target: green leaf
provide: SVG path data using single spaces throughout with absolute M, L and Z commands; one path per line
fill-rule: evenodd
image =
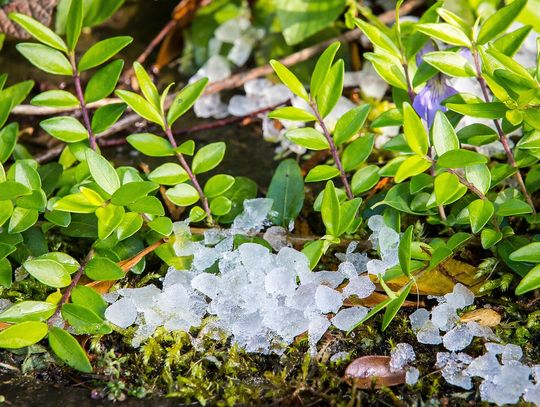
M 12 283 L 12 275 L 13 273 L 11 264 L 8 259 L 3 258 L 5 259 L 0 259 L 0 286 L 4 287 L 9 289 L 11 287 Z
M 106 39 L 99 42 L 90 47 L 81 58 L 78 64 L 79 71 L 84 71 L 100 65 L 108 60 L 129 44 L 131 43 L 133 39 L 127 36 L 119 36 Z
M 303 127 L 289 130 L 285 133 L 285 137 L 295 143 L 303 147 L 307 148 L 311 150 L 322 150 L 329 149 L 329 144 L 325 136 L 318 131 L 313 128 L 309 127 Z
M 70 116 L 60 116 L 44 120 L 45 121 L 40 122 L 40 127 L 50 135 L 60 140 L 68 143 L 72 143 L 88 139 L 88 133 L 85 127 L 76 119 Z
M 410 277 L 411 273 L 411 248 L 413 229 L 414 229 L 413 225 L 410 225 L 405 232 L 402 237 L 399 244 L 398 252 L 399 264 L 404 274 Z
M 95 214 L 98 220 L 98 236 L 100 240 L 104 240 L 108 237 L 114 232 L 121 222 L 125 213 L 124 207 L 111 204 L 103 207 L 96 208 Z
M 188 140 L 184 142 L 181 145 L 174 149 L 175 152 L 178 152 L 185 155 L 193 156 L 193 155 L 195 151 L 195 142 L 192 140 Z
M 375 165 L 369 165 L 362 168 L 355 173 L 352 178 L 351 183 L 351 188 L 354 195 L 358 195 L 359 194 L 367 191 L 374 187 L 379 181 L 380 177 L 379 172 L 379 168 Z
M 291 71 L 278 61 L 274 60 L 270 60 L 270 64 L 274 70 L 281 81 L 296 95 L 307 101 L 309 100 L 308 94 L 302 83 L 298 79 Z
M 159 184 L 164 185 L 175 185 L 184 182 L 190 178 L 187 173 L 180 165 L 173 163 L 165 163 L 158 167 L 149 174 L 148 175 L 148 179 Z
M 85 352 L 75 338 L 67 332 L 57 327 L 51 327 L 50 330 L 48 339 L 49 345 L 58 358 L 71 367 L 79 371 L 86 373 L 92 373 L 92 367 Z
M 137 181 L 135 182 L 130 182 L 122 186 L 117 190 L 114 193 L 111 198 L 111 202 L 115 205 L 126 206 L 136 201 L 140 198 L 149 194 L 149 193 L 158 189 L 159 185 L 153 182 L 145 181 Z
M 128 206 L 128 209 L 134 212 L 152 214 L 150 215 L 164 216 L 164 210 L 163 206 L 160 201 L 160 200 L 153 196 L 149 196 L 138 199 L 135 203 Z
M 58 75 L 67 75 L 71 76 L 73 72 L 71 65 L 65 56 L 59 51 L 44 45 L 33 43 L 20 43 L 16 45 L 17 50 L 33 65 L 45 72 Z
M 491 174 L 488 167 L 483 164 L 478 164 L 480 165 L 469 166 L 465 168 L 465 173 L 466 179 L 470 182 L 483 193 L 486 194 L 490 188 L 491 182 Z
M 509 257 L 511 261 L 527 262 L 536 263 L 540 263 L 540 242 L 532 242 L 518 249 L 511 253 Z
M 0 164 L 6 162 L 13 152 L 15 148 L 17 141 L 18 132 L 19 128 L 18 123 L 14 122 L 15 123 L 11 123 L 0 130 Z
M 58 288 L 67 287 L 71 282 L 71 278 L 69 273 L 59 262 L 49 259 L 35 259 L 26 261 L 23 265 L 24 269 L 37 280 L 46 285 L 51 287 Z
M 124 215 L 122 220 L 118 226 L 116 230 L 116 234 L 119 241 L 126 239 L 136 233 L 141 228 L 143 224 L 143 220 L 141 216 L 137 213 L 133 212 L 129 212 Z
M 336 105 L 343 91 L 344 71 L 344 62 L 340 59 L 331 68 L 315 99 L 316 101 L 317 107 L 322 118 L 326 117 L 333 109 Z
M 509 33 L 505 34 L 501 36 L 495 41 L 492 44 L 497 50 L 505 55 L 510 56 L 514 56 L 530 33 L 532 29 L 532 26 L 528 25 L 519 28 Z
M 446 152 L 438 158 L 437 163 L 440 166 L 444 168 L 462 168 L 475 165 L 484 164 L 488 163 L 488 158 L 484 155 L 473 151 L 462 149 L 454 149 Z
M 526 4 L 528 0 L 515 0 L 492 15 L 481 25 L 478 35 L 477 42 L 479 44 L 484 44 L 494 38 L 498 35 L 506 31 L 506 30 L 520 13 Z
M 305 182 L 315 182 L 328 180 L 334 178 L 340 174 L 339 170 L 335 167 L 328 165 L 318 165 L 310 170 L 305 179 Z
M 522 295 L 530 291 L 537 289 L 540 285 L 540 264 L 532 268 L 523 278 L 518 285 L 515 290 L 515 295 Z M 1 347 L 1 341 L 0 344 Z
M 224 157 L 226 148 L 226 144 L 223 142 L 216 142 L 207 145 L 198 150 L 193 159 L 192 166 L 192 170 L 194 174 L 198 174 L 210 171 L 220 164 Z
M 96 135 L 103 132 L 110 128 L 122 115 L 125 111 L 127 106 L 123 103 L 116 103 L 112 104 L 109 104 L 101 107 L 96 110 L 92 118 L 91 128 Z
M 275 5 L 279 22 L 282 28 L 285 40 L 288 45 L 294 45 L 299 43 L 328 26 L 341 15 L 346 5 L 345 0 L 326 0 L 322 1 L 300 0 L 278 0 Z
M 412 282 L 403 288 L 401 293 L 395 298 L 390 301 L 387 306 L 383 319 L 382 326 L 383 332 L 389 325 L 403 304 L 407 297 L 412 287 Z
M 22 301 L 11 306 L 0 313 L 0 321 L 4 322 L 13 323 L 28 321 L 41 321 L 46 320 L 53 315 L 56 310 L 56 305 L 48 302 L 40 301 Z
M 69 9 L 68 16 L 66 23 L 66 37 L 69 50 L 74 50 L 78 41 L 82 29 L 83 17 L 83 9 L 82 0 L 71 0 L 71 4 Z
M 118 175 L 113 167 L 108 160 L 90 149 L 87 149 L 85 154 L 90 173 L 98 185 L 104 190 L 111 195 L 120 188 L 120 181 Z
M 471 77 L 475 76 L 475 70 L 471 63 L 465 58 L 456 52 L 445 51 L 428 52 L 422 56 L 424 61 L 446 75 L 453 77 Z
M 48 252 L 38 257 L 38 259 L 46 259 L 53 260 L 59 263 L 71 274 L 75 273 L 79 268 L 80 264 L 71 256 L 62 252 Z
M 488 249 L 494 246 L 500 241 L 502 240 L 503 236 L 502 232 L 493 230 L 494 229 L 486 228 L 481 231 L 481 244 L 484 249 Z
M 490 102 L 488 103 L 475 103 L 465 104 L 447 103 L 446 106 L 449 110 L 465 115 L 478 118 L 493 119 L 498 119 L 504 117 L 506 112 L 508 109 L 503 103 L 499 102 Z
M 386 51 L 392 55 L 399 58 L 401 54 L 398 47 L 390 37 L 389 37 L 381 30 L 374 25 L 359 19 L 355 19 L 355 23 L 358 27 L 373 44 L 377 47 L 381 49 Z
M 104 318 L 104 314 L 106 309 L 108 305 L 100 294 L 95 290 L 87 286 L 81 285 L 77 285 L 72 291 L 70 298 L 73 304 L 80 305 L 85 307 L 89 309 L 102 318 Z
M 207 198 L 211 199 L 223 194 L 232 187 L 235 181 L 234 177 L 226 174 L 217 174 L 210 178 L 206 183 L 204 187 L 204 193 Z
M 432 129 L 432 133 L 433 145 L 438 156 L 440 156 L 449 151 L 459 149 L 460 143 L 454 128 L 444 113 L 439 110 L 436 113 Z
M 347 232 L 352 228 L 354 229 L 353 231 L 354 233 L 362 220 L 362 219 L 357 216 L 358 211 L 362 202 L 362 198 L 354 198 L 346 201 L 340 205 L 340 225 L 338 230 L 338 234 L 341 235 Z
M 488 200 L 477 199 L 469 204 L 468 208 L 469 212 L 469 218 L 472 232 L 476 233 L 480 232 L 489 221 L 494 213 L 494 207 L 492 203 Z
M 79 101 L 74 95 L 69 92 L 62 90 L 49 90 L 41 93 L 33 98 L 30 102 L 33 105 L 38 106 L 42 106 L 60 108 L 70 108 L 79 107 Z
M 154 231 L 162 235 L 163 236 L 168 236 L 172 234 L 173 230 L 173 225 L 171 220 L 167 217 L 158 217 L 148 223 L 148 227 Z
M 365 122 L 371 109 L 371 105 L 366 103 L 350 110 L 341 116 L 336 123 L 333 135 L 335 143 L 338 146 L 350 140 L 354 136 L 359 133 Z
M 167 121 L 170 126 L 181 116 L 190 109 L 203 92 L 208 82 L 208 78 L 203 78 L 186 86 L 178 93 L 170 107 L 167 116 Z
M 152 104 L 147 101 L 141 96 L 133 92 L 129 91 L 122 90 L 118 90 L 114 93 L 121 99 L 134 111 L 140 116 L 149 121 L 163 126 L 163 120 L 160 114 Z
M 133 67 L 140 89 L 147 101 L 151 103 L 154 108 L 158 111 L 160 111 L 160 96 L 156 87 L 152 81 L 148 74 L 142 65 L 138 62 L 134 62 Z
M 525 202 L 520 199 L 514 199 L 510 199 L 506 201 L 499 205 L 496 212 L 498 216 L 512 216 L 528 214 L 532 212 L 532 208 Z
M 303 206 L 305 193 L 304 192 L 304 184 L 300 168 L 297 162 L 292 159 L 286 159 L 281 162 L 275 171 L 268 189 L 267 197 L 273 200 L 272 210 L 276 213 L 272 220 L 274 224 L 288 228 L 289 224 L 297 218 Z
M 378 75 L 391 85 L 399 89 L 407 90 L 407 81 L 404 69 L 399 59 L 386 55 L 371 53 L 364 53 L 364 58 L 371 62 Z
M 17 349 L 27 347 L 36 344 L 46 336 L 48 331 L 48 325 L 42 322 L 32 321 L 26 321 L 12 326 L 0 331 L 0 348 Z
M 317 120 L 315 116 L 311 113 L 296 107 L 288 106 L 286 107 L 279 108 L 269 113 L 268 117 L 272 119 L 278 119 L 282 120 L 295 121 L 308 122 Z
M 28 229 L 36 223 L 38 219 L 38 211 L 34 209 L 29 209 L 20 207 L 16 207 L 13 212 L 9 223 L 8 232 L 11 233 L 19 233 L 24 231 Z
M 445 205 L 454 202 L 462 196 L 467 192 L 467 188 L 459 182 L 458 178 L 456 175 L 446 172 L 440 174 L 435 178 L 434 185 L 435 200 L 438 205 Z
M 100 281 L 106 281 L 117 280 L 123 278 L 124 274 L 122 270 L 116 263 L 109 259 L 105 257 L 99 257 L 95 256 L 86 265 L 84 270 L 87 277 L 93 280 Z
M 348 145 L 345 149 L 343 153 L 342 159 L 342 163 L 345 171 L 350 171 L 355 169 L 367 159 L 371 153 L 374 143 L 374 135 L 372 133 L 361 136 Z
M 326 234 L 339 237 L 339 229 L 341 220 L 340 205 L 336 190 L 332 181 L 328 181 L 324 190 L 321 208 L 321 213 L 323 222 L 326 228 Z
M 24 185 L 18 182 L 12 181 L 5 181 L 0 184 L 0 201 L 14 199 L 19 196 L 23 195 L 27 195 L 31 194 L 31 189 Z
M 53 205 L 53 209 L 59 211 L 69 212 L 76 213 L 94 213 L 97 208 L 102 205 L 102 200 L 98 200 L 92 199 L 87 195 L 80 193 L 75 193 L 64 196 Z
M 17 23 L 21 26 L 31 35 L 39 41 L 46 45 L 47 45 L 60 51 L 67 51 L 67 47 L 64 41 L 53 31 L 38 21 L 24 14 L 16 13 L 10 13 L 9 18 Z
M 97 315 L 96 313 L 85 306 L 71 303 L 67 303 L 62 306 L 61 312 L 62 316 L 71 326 L 77 334 L 107 334 L 112 332 L 111 327 L 105 322 L 103 318 Z
M 184 183 L 176 186 L 167 190 L 166 194 L 170 201 L 179 206 L 189 206 L 195 203 L 199 200 L 200 196 L 196 189 L 192 186 Z
M 407 158 L 400 166 L 398 170 L 395 175 L 395 182 L 399 183 L 410 177 L 417 175 L 422 173 L 431 167 L 431 162 L 424 157 L 416 155 L 414 155 Z
M 116 60 L 99 69 L 89 80 L 84 93 L 84 99 L 86 103 L 91 103 L 107 97 L 114 91 L 125 63 L 121 60 Z
M 127 142 L 139 151 L 148 156 L 154 157 L 158 157 L 173 156 L 174 152 L 173 148 L 169 141 L 161 137 L 148 133 L 136 133 L 138 134 L 133 134 L 127 137 Z
M 210 205 L 210 210 L 213 215 L 217 216 L 221 216 L 225 215 L 230 212 L 232 207 L 232 203 L 231 200 L 224 196 L 220 196 L 211 200 Z
M 417 30 L 431 37 L 433 37 L 449 44 L 454 45 L 462 46 L 470 48 L 472 46 L 471 41 L 467 36 L 461 29 L 446 23 L 428 23 L 426 24 L 420 24 L 416 25 Z
M 321 87 L 325 81 L 332 65 L 335 56 L 341 44 L 339 42 L 335 42 L 328 46 L 318 59 L 312 74 L 310 85 L 310 93 L 313 99 L 316 97 Z
M 421 120 L 409 103 L 405 102 L 403 105 L 403 121 L 404 133 L 406 141 L 412 151 L 421 156 L 426 156 L 428 149 L 428 136 L 425 128 Z

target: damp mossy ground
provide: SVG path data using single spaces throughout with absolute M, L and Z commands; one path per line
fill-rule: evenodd
M 445 405 L 460 406 L 481 405 L 477 385 L 469 392 L 447 384 L 435 367 L 436 353 L 445 350 L 441 347 L 418 344 L 407 319 L 412 309 L 402 309 L 386 331 L 380 332 L 381 315 L 373 318 L 348 335 L 340 331 L 330 330 L 319 343 L 317 356 L 310 357 L 306 338 L 299 338 L 282 356 L 247 353 L 233 345 L 225 338 L 211 338 L 200 336 L 195 332 L 167 332 L 161 329 L 137 350 L 129 345 L 133 331 L 117 331 L 111 335 L 89 339 L 86 345 L 96 370 L 93 375 L 75 375 L 72 371 L 55 366 L 50 355 L 40 346 L 16 353 L 4 351 L 0 353 L 1 360 L 24 371 L 24 375 L 11 373 L 11 385 L 31 378 L 46 383 L 60 385 L 64 392 L 84 388 L 83 397 L 117 401 L 143 399 L 147 405 L 163 405 L 164 398 L 177 404 L 236 405 L 335 405 L 339 406 L 360 405 L 378 406 Z M 357 357 L 367 355 L 388 355 L 393 346 L 401 341 L 413 344 L 417 358 L 415 365 L 421 372 L 420 380 L 413 386 L 404 385 L 383 389 L 358 389 L 343 380 L 343 373 L 348 363 Z M 532 363 L 540 363 L 540 302 L 518 302 L 511 296 L 495 296 L 477 300 L 476 307 L 489 304 L 502 315 L 502 321 L 495 331 L 503 341 L 523 346 L 525 361 Z M 483 342 L 477 338 L 466 351 L 473 356 L 483 353 Z M 330 361 L 331 356 L 338 352 L 349 352 L 348 358 L 337 362 Z

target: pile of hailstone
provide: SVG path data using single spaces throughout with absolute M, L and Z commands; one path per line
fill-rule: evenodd
M 337 271 L 311 272 L 308 260 L 304 254 L 290 247 L 283 247 L 275 254 L 262 245 L 247 242 L 235 249 L 233 245 L 234 233 L 256 233 L 263 228 L 272 206 L 272 200 L 261 198 L 244 202 L 244 212 L 237 217 L 230 230 L 210 230 L 205 233 L 203 241 L 193 243 L 187 223 L 177 223 L 175 232 L 178 244 L 176 251 L 179 256 L 194 256 L 190 270 L 177 270 L 171 267 L 162 282 L 162 288 L 152 285 L 141 288 L 123 288 L 105 297 L 111 304 L 106 311 L 106 319 L 123 329 L 136 324 L 137 328 L 133 341 L 133 346 L 138 346 L 161 326 L 168 330 L 188 330 L 201 327 L 205 333 L 230 335 L 232 342 L 251 352 L 281 354 L 297 335 L 307 332 L 311 351 L 316 353 L 316 344 L 331 326 L 346 331 L 350 329 L 368 313 L 369 309 L 361 306 L 343 307 L 344 300 L 351 296 L 365 298 L 373 293 L 375 286 L 366 273 L 368 259 L 365 254 L 355 253 L 355 244 L 350 245 L 345 253 L 338 255 L 342 261 Z M 219 272 L 214 274 L 206 271 L 217 262 Z M 336 290 L 341 284 L 343 289 Z

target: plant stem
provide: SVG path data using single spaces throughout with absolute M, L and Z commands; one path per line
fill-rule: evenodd
M 316 117 L 318 122 L 322 129 L 325 137 L 329 145 L 330 150 L 335 163 L 340 173 L 340 176 L 346 192 L 348 199 L 352 200 L 354 197 L 345 172 L 338 154 L 336 146 L 332 137 L 326 126 L 314 101 L 310 101 L 310 105 Z
M 209 222 L 213 223 L 211 212 L 209 207 L 208 200 L 204 194 L 203 190 L 200 185 L 195 175 L 191 170 L 182 153 L 176 151 L 176 155 L 178 160 L 188 175 L 199 195 L 203 208 L 207 215 Z M 177 144 L 171 129 L 169 125 L 165 122 L 164 130 L 167 137 L 173 148 L 177 148 Z
M 430 153 L 432 160 L 432 164 L 430 170 L 431 175 L 434 179 L 435 177 L 435 162 L 433 158 L 434 154 L 434 152 L 433 148 L 430 149 L 431 153 Z M 438 209 L 439 213 L 440 216 L 443 221 L 446 221 L 447 219 L 444 207 L 443 205 L 438 205 Z
M 416 95 L 413 89 L 411 80 L 407 63 L 405 62 L 404 61 L 402 65 L 404 70 L 407 84 L 407 92 L 409 96 L 411 105 L 413 103 L 416 96 Z
M 50 326 L 54 321 L 60 314 L 62 306 L 69 301 L 71 294 L 73 290 L 78 284 L 84 272 L 86 265 L 93 255 L 93 249 L 88 254 L 83 262 L 80 266 L 77 271 L 73 277 L 71 282 L 64 292 L 62 296 L 52 317 L 47 321 Z
M 533 215 L 536 215 L 536 211 L 534 203 L 527 189 L 520 171 L 515 160 L 513 153 L 510 147 L 506 136 L 498 120 L 493 120 L 493 121 L 500 141 L 506 154 L 509 164 L 516 169 L 515 177 L 526 200 L 532 209 Z M 486 82 L 482 75 L 482 71 L 477 49 L 473 47 L 472 54 L 476 72 L 476 78 L 480 85 L 485 102 L 489 102 L 490 98 Z
M 75 86 L 77 99 L 78 98 L 84 123 L 88 133 L 89 137 L 89 143 L 92 150 L 97 151 L 97 145 L 96 138 L 93 132 L 91 127 L 91 123 L 88 110 L 85 103 L 84 96 L 82 89 L 80 74 L 78 71 L 75 56 L 73 52 L 70 55 L 69 54 L 73 72 L 73 78 Z

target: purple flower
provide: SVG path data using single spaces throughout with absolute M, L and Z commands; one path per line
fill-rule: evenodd
M 442 75 L 437 75 L 426 83 L 425 87 L 418 93 L 413 102 L 413 107 L 418 115 L 427 122 L 428 128 L 430 128 L 434 120 L 436 112 L 439 111 L 446 112 L 447 108 L 440 103 L 447 98 L 458 93 L 457 90 L 450 86 Z

